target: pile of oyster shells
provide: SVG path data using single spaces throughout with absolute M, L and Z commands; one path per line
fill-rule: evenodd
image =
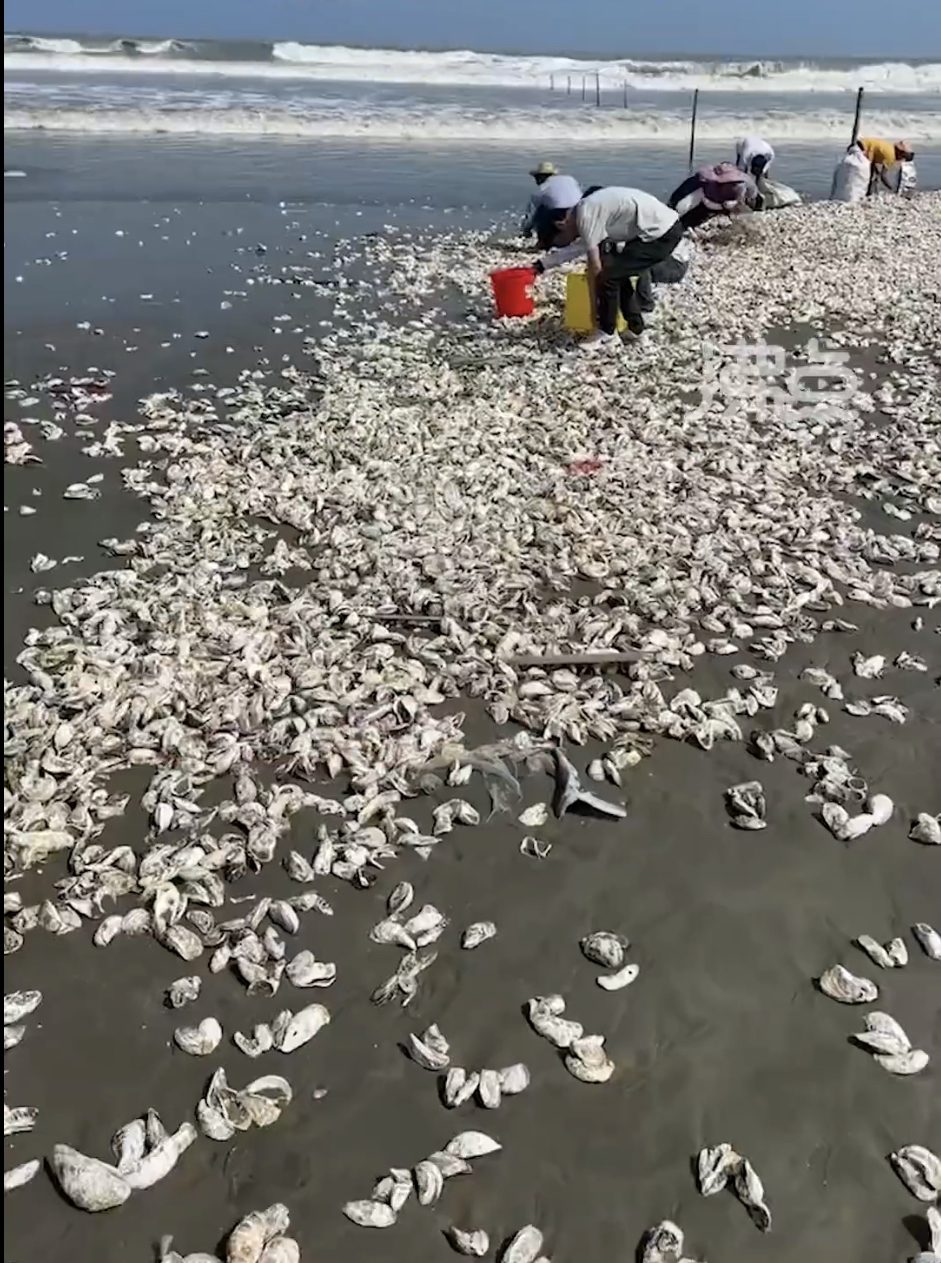
M 908 611 L 921 628 L 941 598 L 941 442 L 938 435 L 941 260 L 941 196 L 910 203 L 808 208 L 758 218 L 731 252 L 704 235 L 687 285 L 665 293 L 645 341 L 616 356 L 581 358 L 549 314 L 561 281 L 551 281 L 533 319 L 508 325 L 490 319 L 485 275 L 502 257 L 485 234 L 369 244 L 390 294 L 414 317 L 310 345 L 310 365 L 271 376 L 246 371 L 238 387 L 145 399 L 139 423 L 116 426 L 141 458 L 121 474 L 151 515 L 129 539 L 105 538 L 106 568 L 34 596 L 55 617 L 29 633 L 18 659 L 26 683 L 5 683 L 5 875 L 9 881 L 65 851 L 68 872 L 32 905 L 10 884 L 5 895 L 4 952 L 16 951 L 32 929 L 64 936 L 90 922 L 98 945 L 145 933 L 187 961 L 234 969 L 251 994 L 274 995 L 284 976 L 296 986 L 331 985 L 336 966 L 285 954 L 301 913 L 333 911 L 315 884 L 337 878 L 365 887 L 405 848 L 429 858 L 453 828 L 481 819 L 462 798 L 441 803 L 427 832 L 410 815 L 409 798 L 482 777 L 499 811 L 518 800 L 520 766 L 566 768 L 562 796 L 621 817 L 625 809 L 587 793 L 560 747 L 604 742 L 598 776 L 616 780 L 662 736 L 701 745 L 745 740 L 749 718 L 775 706 L 774 665 L 792 645 L 855 627 L 837 615 L 849 601 Z M 781 403 L 735 372 L 738 343 L 759 341 L 774 324 L 808 324 L 847 348 L 883 348 L 885 371 L 841 403 Z M 380 999 L 413 997 L 443 915 L 401 919 L 397 902 L 384 926 L 406 952 Z M 551 996 L 532 1001 L 533 1025 L 579 1029 L 562 1047 L 575 1077 L 602 1083 L 615 1071 L 603 1040 L 560 1018 L 565 1001 Z M 260 900 L 249 917 L 225 917 L 226 885 L 280 857 L 305 891 L 289 901 Z M 812 705 L 790 731 L 763 738 L 764 750 L 811 764 L 831 795 L 852 797 L 852 777 L 835 777 L 811 744 L 827 713 Z M 130 803 L 111 783 L 122 768 L 149 768 L 147 838 L 137 848 L 102 837 Z M 238 1037 L 248 1056 L 301 1043 L 330 1019 L 320 1005 Z M 222 1139 L 252 1116 L 244 1098 L 215 1077 L 201 1106 L 203 1130 Z M 486 709 L 497 728 L 513 721 L 518 734 L 474 751 L 464 743 L 464 715 L 441 704 L 461 697 Z M 704 697 L 686 679 L 702 656 L 750 656 L 722 696 Z M 880 662 L 886 694 L 843 708 L 874 723 L 906 721 L 890 676 L 912 664 Z M 766 804 L 758 781 L 728 791 L 737 824 L 763 828 Z M 291 816 L 308 807 L 324 816 L 312 858 L 290 851 Z M 464 319 L 437 327 L 427 299 L 446 288 L 464 304 Z M 205 1022 L 177 1033 L 179 1046 L 205 1056 L 223 1035 Z M 119 1194 L 167 1136 L 154 1123 L 151 1147 L 115 1169 Z M 732 1151 L 735 1187 L 764 1207 L 755 1171 Z M 6 433 L 9 462 L 41 457 L 14 425 Z M 885 300 L 886 268 L 859 264 L 859 234 L 873 259 L 891 259 L 893 303 Z M 840 705 L 840 683 L 817 667 L 819 685 Z M 917 840 L 938 841 L 937 820 L 926 813 Z M 617 675 L 585 664 L 585 655 L 620 663 Z M 862 502 L 885 511 L 884 530 L 874 530 Z M 857 656 L 856 676 L 875 672 L 874 657 Z M 206 788 L 221 777 L 230 791 L 209 801 Z M 290 1085 L 278 1080 L 276 1111 L 290 1098 Z M 180 1004 L 199 985 L 180 979 Z

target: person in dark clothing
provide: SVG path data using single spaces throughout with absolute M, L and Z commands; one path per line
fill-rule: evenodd
M 699 168 L 675 189 L 668 200 L 668 205 L 678 213 L 685 229 L 695 229 L 718 214 L 732 214 L 745 208 L 760 209 L 760 197 L 755 179 L 731 163 L 720 163 L 715 166 Z

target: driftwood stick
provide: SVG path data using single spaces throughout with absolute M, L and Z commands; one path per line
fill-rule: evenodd
M 584 666 L 632 663 L 649 659 L 650 653 L 640 650 L 618 651 L 593 651 L 577 653 L 565 653 L 541 655 L 518 655 L 508 659 L 510 665 L 521 667 L 546 666 Z

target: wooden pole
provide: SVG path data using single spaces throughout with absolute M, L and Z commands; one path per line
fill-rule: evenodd
M 851 143 L 851 147 L 857 143 L 860 127 L 862 106 L 864 94 L 864 89 L 860 87 L 857 93 L 855 112 Z
M 581 96 L 583 103 L 586 99 L 586 79 L 583 75 L 582 80 L 582 85 Z
M 550 90 L 553 91 L 555 90 L 555 84 L 554 75 L 550 75 Z
M 572 83 L 571 76 L 567 76 L 567 95 L 571 95 L 572 89 Z
M 628 106 L 628 85 L 625 79 L 623 86 L 623 106 L 626 110 Z
M 699 90 L 695 89 L 693 96 L 689 153 L 689 159 L 688 164 L 690 174 L 693 170 L 695 155 L 695 140 L 698 109 Z
M 595 76 L 596 84 L 595 83 L 596 91 L 595 95 L 596 101 L 596 107 L 600 107 L 601 103 L 600 74 L 596 72 Z

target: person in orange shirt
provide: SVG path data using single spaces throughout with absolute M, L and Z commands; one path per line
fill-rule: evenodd
M 859 147 L 872 164 L 872 170 L 868 194 L 873 194 L 876 185 L 880 180 L 888 187 L 893 187 L 886 179 L 886 169 L 894 164 L 911 161 L 914 157 L 914 153 L 910 145 L 904 141 L 890 141 L 878 138 L 860 138 L 857 143 Z

